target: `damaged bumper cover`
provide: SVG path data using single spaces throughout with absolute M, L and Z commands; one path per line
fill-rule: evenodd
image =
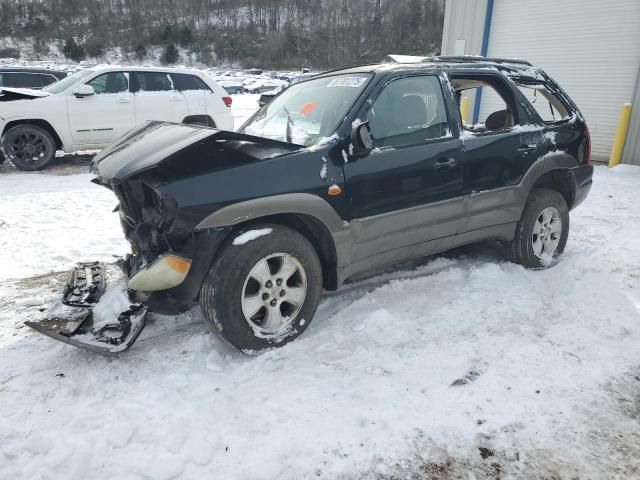
M 93 308 L 106 290 L 106 278 L 103 264 L 96 262 L 78 263 L 72 271 L 63 292 L 62 305 L 57 314 L 37 322 L 24 322 L 28 326 L 41 333 L 62 342 L 99 353 L 114 354 L 127 350 L 137 339 L 145 325 L 148 307 L 141 303 L 132 303 L 127 310 L 120 313 L 117 317 L 106 322 L 94 319 Z

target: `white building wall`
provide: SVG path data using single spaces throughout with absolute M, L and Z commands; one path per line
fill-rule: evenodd
M 573 99 L 585 116 L 592 135 L 592 153 L 595 159 L 605 160 L 609 157 L 620 107 L 623 103 L 632 102 L 640 65 L 640 0 L 619 0 L 607 2 L 600 0 L 495 0 L 487 56 L 525 59 L 542 68 L 562 86 Z M 454 54 L 453 50 L 458 39 L 467 39 L 466 54 L 480 54 L 486 7 L 486 0 L 475 2 L 471 0 L 447 0 L 442 47 L 443 54 Z M 483 118 L 491 107 L 490 100 L 483 94 Z M 640 95 L 635 95 L 634 116 L 640 109 Z M 630 129 L 626 148 L 638 135 Z M 631 161 L 625 152 L 624 160 Z

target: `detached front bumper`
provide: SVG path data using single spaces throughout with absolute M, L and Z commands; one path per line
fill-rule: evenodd
M 58 306 L 48 318 L 35 322 L 25 322 L 28 326 L 45 335 L 65 343 L 99 353 L 114 354 L 127 350 L 137 339 L 144 327 L 148 308 L 145 304 L 132 301 L 128 308 L 117 315 L 117 317 L 105 320 L 96 318 L 93 310 L 106 290 L 107 282 L 105 267 L 96 261 L 88 263 L 78 263 L 72 271 L 63 292 L 62 305 Z
M 74 267 L 64 288 L 61 304 L 54 307 L 44 320 L 24 322 L 30 327 L 45 335 L 68 344 L 100 353 L 115 354 L 127 350 L 138 338 L 145 325 L 147 313 L 177 314 L 188 310 L 197 300 L 202 283 L 217 250 L 228 232 L 222 230 L 207 230 L 195 234 L 188 253 L 168 252 L 160 255 L 147 265 L 140 267 L 138 257 L 128 256 L 118 262 L 118 266 L 106 266 L 97 262 L 79 263 Z M 115 290 L 127 299 L 116 304 L 128 306 L 105 320 L 102 305 L 109 302 Z M 107 285 L 107 271 L 117 273 L 118 278 L 113 285 Z M 101 316 L 94 314 L 100 309 Z

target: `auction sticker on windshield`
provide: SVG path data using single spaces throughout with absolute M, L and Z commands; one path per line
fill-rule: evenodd
M 330 81 L 326 86 L 329 87 L 347 87 L 358 88 L 364 84 L 367 80 L 367 77 L 339 77 L 341 78 L 336 78 Z

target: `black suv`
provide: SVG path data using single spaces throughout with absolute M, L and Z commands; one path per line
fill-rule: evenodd
M 592 184 L 589 132 L 581 113 L 565 92 L 544 72 L 523 61 L 468 57 L 437 57 L 420 64 L 369 65 L 325 73 L 291 86 L 261 109 L 235 133 L 194 126 L 154 122 L 143 124 L 94 158 L 92 169 L 98 183 L 112 189 L 118 198 L 122 226 L 134 253 L 123 262 L 130 288 L 147 309 L 158 311 L 181 311 L 199 301 L 210 329 L 244 352 L 279 346 L 300 335 L 312 320 L 323 289 L 334 290 L 348 278 L 365 271 L 486 239 L 503 240 L 510 259 L 531 269 L 551 266 L 564 250 L 569 230 L 569 211 L 584 200 Z M 463 96 L 475 94 L 478 119 L 471 125 L 462 120 L 458 104 Z M 130 327 L 116 341 L 132 343 Z

